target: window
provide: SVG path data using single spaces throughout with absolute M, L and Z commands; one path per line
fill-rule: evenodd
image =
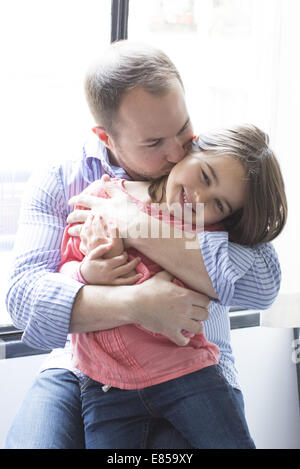
M 283 233 L 274 241 L 282 266 L 282 290 L 299 290 L 298 269 L 300 258 L 297 247 L 300 225 L 298 212 L 300 159 L 297 141 L 300 100 L 299 84 L 300 80 L 300 68 L 297 49 L 300 39 L 300 32 L 298 22 L 300 7 L 298 0 L 203 0 L 130 0 L 128 34 L 130 39 L 139 39 L 158 45 L 168 54 L 178 67 L 184 82 L 188 106 L 196 134 L 215 127 L 248 122 L 256 124 L 269 134 L 271 142 L 280 162 L 285 181 L 289 207 L 288 223 Z
M 278 35 L 280 31 L 280 1 L 268 0 L 156 0 L 149 2 L 145 0 L 130 0 L 129 37 L 133 39 L 142 38 L 163 48 L 175 62 L 183 78 L 190 112 L 196 132 L 204 131 L 210 128 L 235 122 L 254 121 L 272 132 L 274 127 L 273 103 L 276 95 L 278 56 Z
M 92 119 L 86 105 L 83 90 L 83 76 L 87 67 L 96 56 L 101 48 L 110 43 L 111 11 L 111 0 L 88 0 L 84 1 L 60 0 L 45 1 L 33 0 L 12 0 L 8 2 L 1 2 L 0 13 L 0 40 L 2 45 L 1 62 L 1 86 L 0 90 L 1 110 L 1 134 L 0 138 L 1 152 L 0 181 L 0 260 L 2 267 L 0 275 L 1 284 L 0 303 L 0 324 L 12 323 L 5 309 L 4 298 L 6 288 L 7 270 L 11 259 L 13 242 L 24 185 L 31 171 L 37 166 L 46 165 L 51 161 L 56 161 L 76 156 L 92 124 Z

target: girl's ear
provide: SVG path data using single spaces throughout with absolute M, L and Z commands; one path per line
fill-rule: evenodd
M 108 149 L 112 150 L 112 144 L 110 136 L 108 135 L 103 127 L 99 126 L 96 126 L 92 128 L 92 130 L 99 138 L 104 144 Z

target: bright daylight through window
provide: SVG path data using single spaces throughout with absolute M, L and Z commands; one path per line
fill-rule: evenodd
M 52 0 L 51 2 L 35 0 L 14 0 L 0 3 L 0 40 L 4 46 L 1 55 L 2 68 L 1 77 L 1 122 L 0 209 L 0 261 L 1 265 L 0 318 L 0 325 L 11 323 L 11 319 L 6 311 L 4 303 L 8 271 L 12 257 L 12 248 L 22 196 L 29 174 L 38 167 L 46 167 L 51 161 L 55 162 L 70 158 L 77 158 L 93 122 L 85 102 L 83 87 L 83 77 L 86 69 L 99 52 L 100 48 L 108 45 L 110 41 L 111 11 L 111 0 L 87 0 L 83 2 L 68 0 Z

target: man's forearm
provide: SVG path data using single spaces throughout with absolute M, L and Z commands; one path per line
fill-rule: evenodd
M 171 276 L 165 272 L 161 272 L 141 284 L 130 286 L 111 287 L 86 285 L 79 290 L 72 309 L 69 333 L 75 333 L 90 332 L 108 329 L 127 324 L 137 323 L 149 331 L 165 335 L 178 345 L 186 345 L 189 340 L 182 333 L 183 329 L 193 334 L 199 334 L 202 330 L 201 321 L 206 320 L 208 316 L 207 306 L 208 302 L 207 297 L 175 285 L 171 280 Z
M 71 313 L 70 326 L 70 333 L 74 333 L 91 332 L 99 330 L 104 330 L 116 327 L 133 322 L 131 318 L 131 312 L 127 286 L 122 286 L 118 287 L 112 286 L 106 286 L 84 285 L 79 291 L 75 299 Z

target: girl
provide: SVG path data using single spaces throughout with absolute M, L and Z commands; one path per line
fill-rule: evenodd
M 202 330 L 202 325 L 195 321 L 194 331 L 182 332 L 190 339 L 186 347 L 179 347 L 163 335 L 151 333 L 134 323 L 105 331 L 72 335 L 74 365 L 85 374 L 82 398 L 86 432 L 87 447 L 94 447 L 93 428 L 100 426 L 103 448 L 118 448 L 118 431 L 128 431 L 128 443 L 138 439 L 142 421 L 155 415 L 167 418 L 185 437 L 192 447 L 209 447 L 212 440 L 216 446 L 215 428 L 219 428 L 223 438 L 226 433 L 228 448 L 253 448 L 254 444 L 249 434 L 247 425 L 218 366 L 219 351 L 216 345 L 207 341 Z M 197 225 L 197 204 L 201 204 L 204 217 L 204 229 L 214 231 L 228 231 L 230 241 L 249 246 L 270 241 L 280 233 L 286 221 L 287 207 L 283 181 L 278 163 L 268 144 L 268 136 L 254 126 L 247 125 L 213 132 L 200 136 L 194 146 L 194 150 L 171 170 L 170 174 L 152 183 L 136 181 L 113 180 L 107 183 L 97 181 L 88 187 L 88 192 L 108 199 L 119 191 L 127 195 L 144 212 L 186 230 L 194 231 L 202 228 Z M 107 279 L 98 277 L 94 261 L 98 256 L 103 244 L 107 245 L 106 258 L 115 257 L 124 251 L 123 240 L 108 226 L 97 220 L 87 225 L 83 238 L 102 228 L 97 240 L 88 247 L 90 251 L 86 257 L 80 250 L 80 239 L 69 237 L 66 229 L 62 247 L 61 272 L 71 275 L 84 283 L 107 283 Z M 133 249 L 128 249 L 129 261 L 139 256 L 141 260 L 130 277 L 131 281 L 142 282 L 162 269 L 150 260 Z M 99 382 L 109 398 L 97 398 L 93 405 L 85 406 L 85 392 L 95 392 L 95 396 L 99 396 Z M 206 438 L 199 431 L 199 425 L 204 425 Z

